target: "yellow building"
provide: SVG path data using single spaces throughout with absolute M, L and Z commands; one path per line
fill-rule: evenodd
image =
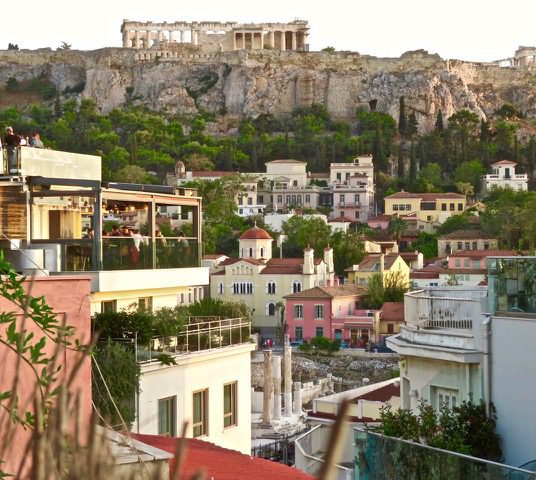
M 436 228 L 451 216 L 462 214 L 466 208 L 466 196 L 461 194 L 453 193 L 412 193 L 402 191 L 385 197 L 385 214 L 399 216 L 416 215 L 418 223 L 430 223 Z
M 406 285 L 409 285 L 409 279 L 410 269 L 408 265 L 398 253 L 391 253 L 389 254 L 372 254 L 368 255 L 358 264 L 346 269 L 348 282 L 364 286 L 366 286 L 369 279 L 376 273 L 382 273 L 384 280 L 387 275 L 399 271 Z

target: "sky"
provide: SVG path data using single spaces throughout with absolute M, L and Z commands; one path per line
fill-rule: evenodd
M 9 42 L 31 49 L 46 47 L 56 48 L 64 41 L 72 45 L 73 49 L 88 50 L 112 46 L 121 46 L 120 28 L 123 19 L 143 21 L 209 20 L 247 22 L 286 22 L 297 18 L 308 20 L 310 28 L 309 42 L 311 50 L 319 50 L 328 46 L 381 57 L 397 57 L 409 50 L 423 49 L 445 58 L 478 61 L 491 61 L 512 56 L 519 45 L 536 46 L 536 0 L 449 0 L 441 2 L 430 0 L 177 0 L 48 0 L 24 0 L 21 15 L 11 14 L 0 26 L 0 48 L 5 49 Z

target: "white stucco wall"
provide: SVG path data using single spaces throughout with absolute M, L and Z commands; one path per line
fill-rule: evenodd
M 532 460 L 536 459 L 536 401 L 536 350 L 534 346 L 536 342 L 536 319 L 503 318 L 493 316 L 491 324 L 491 399 L 497 410 L 497 431 L 502 439 L 502 447 L 506 464 L 517 466 Z
M 249 454 L 251 446 L 251 380 L 250 353 L 254 348 L 254 344 L 250 343 L 184 355 L 175 356 L 176 365 L 164 366 L 160 362 L 142 365 L 140 380 L 140 393 L 138 401 L 138 417 L 134 424 L 134 431 L 146 434 L 158 434 L 158 400 L 176 395 L 176 432 L 181 432 L 183 421 L 188 421 L 187 437 L 192 437 L 193 392 L 208 388 L 208 435 L 199 438 L 223 447 L 240 451 Z M 223 425 L 223 385 L 237 381 L 237 425 L 226 429 Z

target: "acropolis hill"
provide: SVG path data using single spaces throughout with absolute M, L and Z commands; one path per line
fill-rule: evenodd
M 422 131 L 433 127 L 439 108 L 446 116 L 465 108 L 484 118 L 505 103 L 513 103 L 531 118 L 536 118 L 536 67 L 532 65 L 504 67 L 497 64 L 447 60 L 420 50 L 403 54 L 400 58 L 377 58 L 353 52 L 307 52 L 308 25 L 299 23 L 274 24 L 270 31 L 264 26 L 228 24 L 220 33 L 224 41 L 210 41 L 200 45 L 210 32 L 195 32 L 191 25 L 184 26 L 183 30 L 190 28 L 189 41 L 182 38 L 181 28 L 168 25 L 160 31 L 147 27 L 134 27 L 131 22 L 122 29 L 124 48 L 109 48 L 92 51 L 51 50 L 23 51 L 0 51 L 0 86 L 5 86 L 10 76 L 19 80 L 44 76 L 69 97 L 93 98 L 103 112 L 120 107 L 128 101 L 159 111 L 188 116 L 202 110 L 234 118 L 253 117 L 263 113 L 278 115 L 315 103 L 324 105 L 334 118 L 345 119 L 355 118 L 356 109 L 373 107 L 398 119 L 399 96 L 405 96 L 406 110 L 415 112 Z

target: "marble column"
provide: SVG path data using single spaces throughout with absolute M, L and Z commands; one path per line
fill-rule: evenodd
M 161 47 L 163 40 L 163 33 L 160 29 L 157 34 L 158 47 Z
M 272 49 L 275 49 L 275 33 L 272 29 L 269 34 L 270 34 L 270 45 Z
M 263 396 L 263 413 L 262 418 L 264 424 L 271 424 L 272 415 L 272 411 L 271 398 L 273 382 L 272 369 L 272 350 L 264 350 L 264 373 Z
M 124 29 L 122 38 L 123 48 L 126 48 L 130 46 L 129 43 L 129 31 Z
M 281 356 L 275 355 L 277 356 L 273 356 L 273 381 L 274 391 L 273 414 L 273 419 L 277 420 L 281 418 Z
M 184 31 L 182 30 L 180 30 L 180 43 L 184 43 Z
M 264 31 L 261 31 L 260 36 L 260 49 L 263 50 L 264 48 Z
M 134 44 L 135 48 L 138 49 L 140 48 L 140 34 L 139 30 L 137 30 L 135 31 Z
M 285 333 L 284 338 L 284 416 L 292 416 L 292 375 L 291 352 L 291 348 L 290 344 L 289 335 Z
M 281 33 L 281 41 L 280 48 L 282 51 L 286 50 L 286 33 L 287 32 L 283 31 Z
M 292 50 L 295 51 L 297 50 L 297 38 L 295 30 L 293 33 L 292 31 Z
M 294 382 L 293 386 L 294 392 L 294 400 L 293 411 L 295 415 L 300 415 L 303 413 L 302 410 L 302 399 L 301 382 Z
M 168 44 L 172 44 L 173 42 L 173 31 L 171 30 L 169 30 L 168 35 Z
M 251 48 L 251 50 L 254 50 L 255 48 L 255 34 L 256 33 L 252 32 L 250 34 L 251 44 L 250 42 Z
M 245 51 L 246 47 L 245 32 L 242 32 L 242 49 L 244 49 Z
M 237 49 L 236 34 L 236 32 L 233 32 L 233 51 Z

